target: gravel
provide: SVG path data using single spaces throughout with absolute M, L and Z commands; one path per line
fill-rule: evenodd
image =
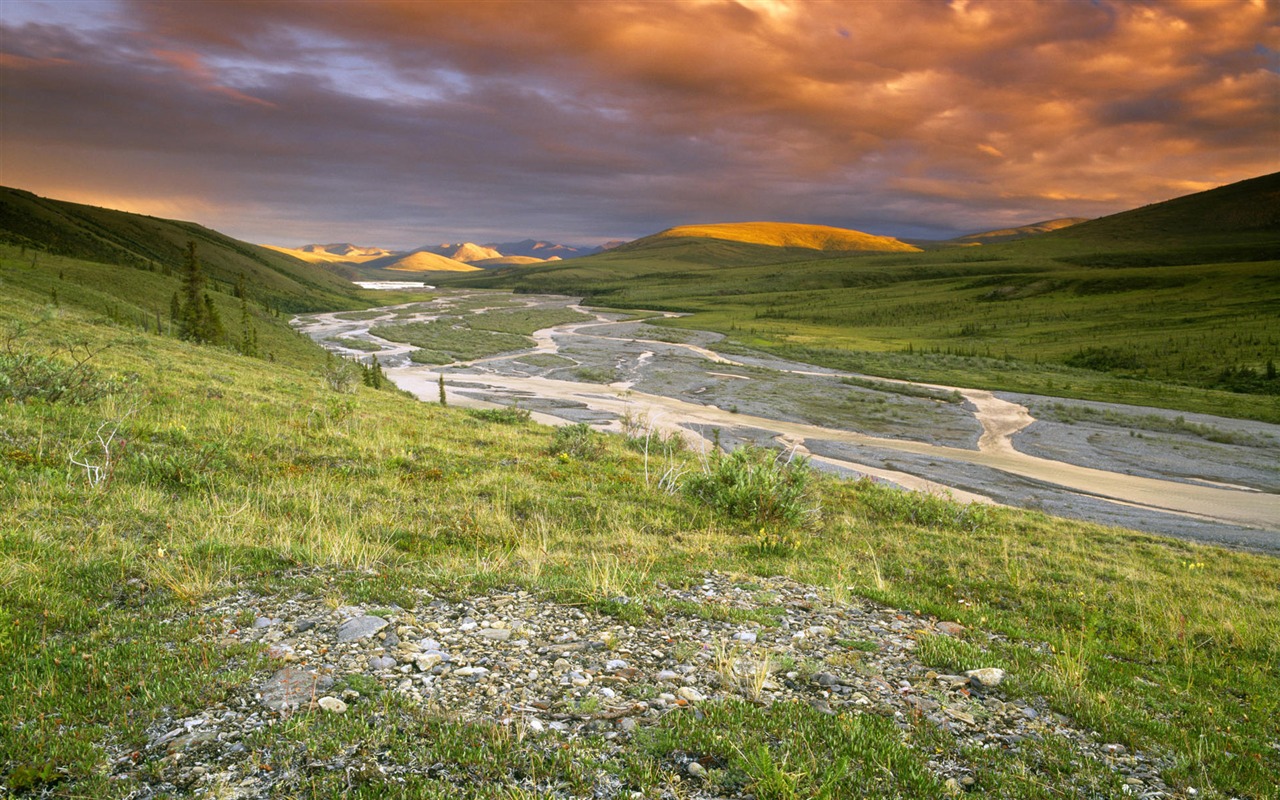
M 413 610 L 328 606 L 316 596 L 267 597 L 241 592 L 193 613 L 223 622 L 215 641 L 224 646 L 253 643 L 265 649 L 273 664 L 256 679 L 195 716 L 155 721 L 142 751 L 118 754 L 113 778 L 133 784 L 136 799 L 234 786 L 237 798 L 269 797 L 299 777 L 285 768 L 267 769 L 246 738 L 303 713 L 351 714 L 376 701 L 366 688 L 373 685 L 443 717 L 511 726 L 536 744 L 590 737 L 618 753 L 668 714 L 700 714 L 700 707 L 737 696 L 761 704 L 803 702 L 831 715 L 877 714 L 898 722 L 907 743 L 912 725 L 923 718 L 956 741 L 955 754 L 971 747 L 1016 751 L 1030 742 L 1049 739 L 1114 772 L 1141 797 L 1175 797 L 1158 775 L 1171 764 L 1164 755 L 1134 751 L 1104 740 L 1050 709 L 1042 698 L 1005 693 L 1011 677 L 995 666 L 951 676 L 920 662 L 915 649 L 925 636 L 960 636 L 979 646 L 995 637 L 954 623 L 861 600 L 835 602 L 827 591 L 779 577 L 741 581 L 713 572 L 688 589 L 658 586 L 649 608 L 711 609 L 705 616 L 674 610 L 638 625 L 514 588 L 449 600 L 422 589 Z M 955 755 L 935 755 L 928 763 L 941 780 L 962 789 L 972 783 L 973 766 Z M 385 775 L 413 772 L 392 753 L 382 753 L 377 768 Z M 247 616 L 271 620 L 268 625 L 236 625 Z M 594 796 L 619 798 L 604 786 Z M 367 690 L 339 689 L 357 681 Z M 772 619 L 774 625 L 733 619 Z M 694 775 L 687 763 L 672 766 Z M 621 596 L 614 603 L 638 602 Z

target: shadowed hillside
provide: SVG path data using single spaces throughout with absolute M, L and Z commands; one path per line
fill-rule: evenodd
M 0 242 L 83 260 L 169 274 L 179 270 L 186 242 L 195 241 L 202 264 L 211 279 L 229 289 L 243 276 L 258 298 L 276 308 L 289 312 L 348 306 L 357 301 L 354 287 L 346 279 L 282 253 L 234 239 L 194 223 L 170 220 L 49 199 L 21 190 L 0 187 Z
M 1082 223 L 1054 233 L 1052 237 L 1061 239 L 1149 244 L 1169 239 L 1184 241 L 1208 238 L 1213 240 L 1242 235 L 1254 236 L 1280 233 L 1280 172 L 1278 172 Z

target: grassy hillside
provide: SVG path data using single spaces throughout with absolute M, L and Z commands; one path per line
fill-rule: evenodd
M 824 364 L 894 377 L 1134 403 L 1280 421 L 1280 380 L 1269 377 L 1280 358 L 1280 242 L 1274 199 L 1280 177 L 1266 177 L 1012 242 L 912 253 L 812 258 L 812 251 L 691 239 L 669 239 L 639 249 L 469 278 L 465 284 L 584 295 L 600 305 L 689 312 L 693 315 L 667 324 L 725 332 L 732 342 Z
M 1085 217 L 1067 217 L 1033 223 L 1028 225 L 993 230 L 957 237 L 950 241 L 959 243 L 972 244 L 988 244 L 1015 240 L 1050 232 L 1088 221 Z
M 511 414 L 469 413 L 350 383 L 311 346 L 272 325 L 276 362 L 160 336 L 131 321 L 127 297 L 166 299 L 173 280 L 148 271 L 50 258 L 34 266 L 9 250 L 0 260 L 0 676 L 0 780 L 11 792 L 99 798 L 232 793 L 247 785 L 280 797 L 527 797 L 616 791 L 654 798 L 695 789 L 738 798 L 941 796 L 948 791 L 930 763 L 964 770 L 975 797 L 1062 797 L 1064 774 L 1083 796 L 1124 796 L 1123 775 L 1056 734 L 992 748 L 882 705 L 753 704 L 726 683 L 711 697 L 676 705 L 622 735 L 601 712 L 602 694 L 568 695 L 545 712 L 590 722 L 576 738 L 499 723 L 505 705 L 477 720 L 419 701 L 367 673 L 344 678 L 346 713 L 264 711 L 254 694 L 280 666 L 322 664 L 344 652 L 291 654 L 245 635 L 256 630 L 255 608 L 299 606 L 328 612 L 354 603 L 417 630 L 439 618 L 441 602 L 525 590 L 571 625 L 576 613 L 662 634 L 669 657 L 733 674 L 733 659 L 763 652 L 671 640 L 673 626 L 758 628 L 764 637 L 800 643 L 779 621 L 802 609 L 775 596 L 761 576 L 786 575 L 813 587 L 799 603 L 827 614 L 862 615 L 866 597 L 905 610 L 894 621 L 918 658 L 941 674 L 986 665 L 1008 670 L 997 697 L 1097 731 L 1097 740 L 1151 755 L 1165 782 L 1201 797 L 1276 797 L 1280 708 L 1280 570 L 1276 560 L 1009 510 L 980 508 L 787 470 L 760 484 L 742 477 L 751 459 L 706 467 L 695 455 L 573 428 L 554 433 Z M 818 650 L 791 644 L 763 677 L 808 693 L 822 673 L 861 675 L 859 690 L 876 696 L 879 640 L 839 640 Z M 706 596 L 702 588 L 709 570 L 762 607 L 749 613 Z M 654 703 L 665 688 L 644 675 L 610 689 L 629 703 Z M 262 723 L 241 739 L 201 733 L 228 716 Z M 933 633 L 933 616 L 967 626 L 955 639 Z M 754 484 L 765 504 L 745 507 L 731 487 Z M 645 654 L 611 651 L 607 635 L 597 657 L 637 661 Z M 920 673 L 920 696 L 945 698 L 935 679 Z M 966 692 L 952 694 L 980 715 L 995 713 Z M 685 765 L 706 760 L 701 778 Z
M 168 275 L 179 269 L 186 243 L 194 240 L 207 275 L 228 292 L 242 276 L 266 305 L 291 313 L 360 303 L 356 289 L 345 279 L 280 252 L 233 239 L 194 223 L 176 221 L 42 198 L 25 191 L 0 187 L 0 243 L 12 244 L 38 264 L 41 252 Z
M 834 251 L 916 252 L 918 248 L 890 237 L 872 235 L 860 231 L 817 225 L 770 222 L 747 222 L 741 223 L 706 224 L 678 226 L 620 247 L 625 250 L 634 250 L 668 239 L 708 239 L 779 247 Z

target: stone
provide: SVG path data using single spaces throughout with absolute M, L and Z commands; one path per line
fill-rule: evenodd
M 381 670 L 394 668 L 397 662 L 395 658 L 388 656 L 380 656 L 370 659 L 369 664 L 369 668 L 376 671 Z
M 993 688 L 999 686 L 1005 676 L 1005 670 L 998 668 L 990 667 L 966 671 L 964 674 L 974 686 L 978 686 L 984 688 Z
M 508 640 L 511 635 L 511 630 L 504 628 L 486 628 L 478 631 L 478 635 L 482 638 L 495 642 L 500 642 Z
M 812 679 L 814 683 L 818 684 L 819 686 L 830 687 L 839 685 L 841 682 L 839 678 L 833 674 L 826 672 L 819 672 L 814 674 Z
M 692 761 L 687 765 L 686 769 L 689 775 L 696 778 L 705 778 L 707 774 L 706 768 L 696 761 Z
M 339 699 L 331 696 L 324 696 L 318 702 L 319 707 L 327 712 L 338 714 L 345 713 L 348 707 L 346 703 Z
M 691 702 L 703 702 L 706 698 L 702 693 L 693 687 L 686 686 L 676 690 L 676 696 Z
M 433 667 L 442 662 L 442 657 L 437 653 L 422 653 L 414 656 L 412 660 L 419 671 L 424 672 L 431 670 Z
M 942 621 L 935 624 L 935 630 L 940 634 L 951 637 L 957 637 L 962 635 L 965 630 L 965 626 L 955 622 L 947 621 Z
M 365 615 L 352 618 L 343 623 L 338 630 L 337 639 L 339 643 L 354 641 L 371 636 L 387 626 L 388 622 L 383 618 L 369 615 Z
M 757 641 L 757 634 L 751 631 L 735 632 L 733 639 L 749 644 L 755 644 Z
M 318 693 L 325 691 L 332 685 L 333 679 L 314 670 L 295 667 L 285 667 L 275 673 L 263 686 L 260 691 L 260 699 L 263 705 L 274 711 L 284 711 L 296 709 L 310 705 Z

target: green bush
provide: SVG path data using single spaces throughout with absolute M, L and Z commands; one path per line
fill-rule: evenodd
M 708 462 L 705 471 L 690 474 L 684 480 L 684 490 L 689 496 L 734 519 L 749 522 L 756 526 L 783 525 L 797 525 L 814 515 L 817 509 L 809 503 L 808 490 L 813 475 L 806 459 L 802 457 L 785 458 L 766 449 L 746 444 L 725 456 L 717 450 Z
M 53 345 L 49 355 L 34 352 L 19 341 L 26 331 L 16 326 L 6 331 L 0 346 L 0 400 L 11 398 L 20 402 L 37 399 L 51 403 L 60 402 L 76 405 L 88 403 L 118 388 L 116 382 L 105 379 L 88 363 L 101 350 L 95 350 L 84 344 Z
M 531 415 L 530 411 L 516 407 L 489 409 L 468 409 L 466 413 L 475 418 L 483 421 L 504 424 L 519 424 L 530 421 Z
M 946 496 L 940 496 L 920 491 L 904 490 L 876 485 L 869 480 L 863 479 L 859 499 L 870 519 L 876 522 L 903 522 L 924 527 L 961 531 L 976 531 L 990 519 L 990 507 L 979 503 L 962 504 Z
M 588 460 L 595 458 L 602 454 L 604 447 L 602 436 L 591 428 L 587 423 L 578 423 L 571 425 L 558 427 L 554 431 L 548 452 L 553 455 Z

